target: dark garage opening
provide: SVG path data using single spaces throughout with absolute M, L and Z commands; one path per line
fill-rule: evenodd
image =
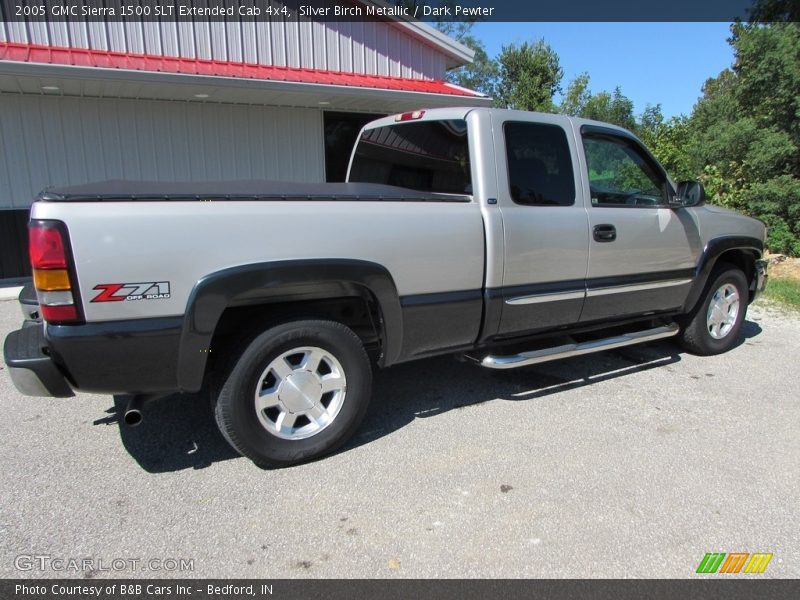
M 349 161 L 352 149 L 361 128 L 366 124 L 372 121 L 387 116 L 382 114 L 331 112 L 326 111 L 324 115 L 325 161 L 326 182 L 341 182 L 345 181 Z
M 28 245 L 28 233 L 27 224 L 29 216 L 29 210 L 0 210 L 0 280 L 13 280 L 31 276 L 31 268 L 29 262 L 27 249 Z

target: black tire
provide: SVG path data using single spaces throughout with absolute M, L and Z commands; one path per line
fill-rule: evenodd
M 215 417 L 222 434 L 235 450 L 263 468 L 283 467 L 314 459 L 329 453 L 340 447 L 355 433 L 366 412 L 371 396 L 372 372 L 369 359 L 359 338 L 347 327 L 337 322 L 321 320 L 301 320 L 276 325 L 252 340 L 224 378 L 215 407 Z M 263 386 L 262 376 L 273 362 L 286 353 L 303 347 L 314 347 L 322 350 L 338 362 L 344 374 L 346 385 L 337 414 L 320 430 L 303 439 L 284 439 L 267 427 L 270 422 L 265 415 L 259 416 L 255 402 L 256 390 Z
M 749 288 L 744 273 L 736 266 L 725 263 L 716 266 L 710 277 L 702 298 L 697 304 L 694 310 L 687 315 L 684 320 L 684 325 L 678 339 L 683 348 L 694 354 L 701 355 L 714 355 L 728 351 L 737 343 L 745 317 L 749 298 Z M 714 338 L 709 329 L 708 316 L 709 308 L 718 291 L 729 285 L 734 286 L 739 297 L 739 305 L 737 314 L 731 328 L 721 338 Z

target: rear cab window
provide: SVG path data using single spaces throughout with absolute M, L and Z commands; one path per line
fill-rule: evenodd
M 505 146 L 508 170 L 509 192 L 514 202 L 521 205 L 540 206 L 571 206 L 575 204 L 576 194 L 573 169 L 569 146 L 564 128 L 556 125 L 537 123 L 508 121 L 504 124 Z
M 467 125 L 465 120 L 434 120 L 401 123 L 369 129 L 362 132 L 354 153 L 348 181 L 390 185 L 428 192 L 467 195 L 472 194 L 471 166 L 468 144 Z

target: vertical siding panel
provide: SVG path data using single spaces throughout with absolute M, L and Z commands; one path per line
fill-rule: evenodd
M 64 137 L 69 146 L 66 155 L 68 174 L 67 184 L 77 184 L 88 181 L 87 160 L 85 146 L 82 141 L 83 135 L 81 124 L 81 113 L 84 109 L 85 103 L 83 99 L 73 98 L 62 98 L 53 100 L 60 108 L 59 115 L 64 125 Z
M 25 43 L 29 42 L 27 31 L 27 29 L 24 22 L 16 22 L 10 21 L 5 23 L 8 32 L 9 40 L 10 41 L 18 43 Z
M 388 36 L 390 27 L 386 24 L 382 22 L 377 24 L 377 35 L 378 63 L 376 68 L 377 74 L 385 76 L 390 74 L 389 63 L 389 54 L 388 49 L 389 43 Z
M 162 51 L 165 56 L 175 57 L 180 56 L 179 47 L 178 23 L 174 21 L 159 21 L 158 24 L 162 45 Z
M 363 27 L 364 67 L 364 74 L 377 74 L 376 30 L 377 24 L 373 22 L 365 22 L 362 23 Z
M 105 22 L 101 21 L 88 21 L 89 47 L 91 48 L 101 50 L 109 50 Z
M 165 146 L 165 150 L 169 155 L 169 164 L 172 172 L 166 175 L 164 179 L 185 180 L 191 179 L 190 166 L 190 150 L 187 146 L 189 140 L 184 115 L 188 106 L 182 103 L 171 102 L 166 104 L 165 110 L 159 111 L 165 120 L 161 130 L 167 133 L 169 144 Z M 158 103 L 154 103 L 154 110 L 159 110 Z
M 263 50 L 263 40 L 259 40 L 256 27 L 256 20 L 250 21 L 242 21 L 242 28 L 243 61 L 250 63 L 259 63 L 261 54 Z
M 22 128 L 20 137 L 16 137 L 17 142 L 21 141 L 24 145 L 24 155 L 27 166 L 29 198 L 43 188 L 52 185 L 47 166 L 45 150 L 45 135 L 41 124 L 42 96 L 28 96 L 26 102 L 20 106 L 20 115 Z
M 231 128 L 233 149 L 231 156 L 233 156 L 235 163 L 229 172 L 235 175 L 235 179 L 254 179 L 254 174 L 252 163 L 253 150 L 251 137 L 253 136 L 247 126 L 249 114 L 254 108 L 246 106 L 236 106 L 232 112 L 232 123 L 233 127 Z
M 159 24 L 157 22 L 143 21 L 142 25 L 144 37 L 144 52 L 148 54 L 157 55 L 162 54 L 162 48 Z
M 271 131 L 272 121 L 267 118 L 262 118 L 262 113 L 253 109 L 250 114 L 249 125 L 249 129 L 252 133 L 252 140 L 256 153 L 254 154 L 255 170 L 254 176 L 258 179 L 270 179 L 270 167 L 272 163 L 271 157 L 268 156 L 268 148 L 272 146 L 272 140 L 273 136 Z
M 288 66 L 287 49 L 286 24 L 282 22 L 270 21 L 270 41 L 272 64 L 278 66 Z
M 49 34 L 46 22 L 38 21 L 28 21 L 28 34 L 30 37 L 30 41 L 35 44 L 46 45 L 50 43 Z
M 354 73 L 363 74 L 367 72 L 365 64 L 364 53 L 364 22 L 353 22 L 351 25 L 351 37 L 352 59 L 352 69 Z
M 301 53 L 299 33 L 300 24 L 296 21 L 285 23 L 286 45 L 286 66 L 296 68 L 301 67 Z
M 187 154 L 190 158 L 190 179 L 197 180 L 209 179 L 205 157 L 206 152 L 197 150 L 206 148 L 206 137 L 204 134 L 204 123 L 202 111 L 203 105 L 198 103 L 194 103 L 186 107 L 189 109 L 185 111 L 185 125 L 187 132 Z
M 353 72 L 353 51 L 352 26 L 352 22 L 339 22 L 338 25 L 339 54 L 340 70 L 344 72 Z
M 126 51 L 135 54 L 141 54 L 145 52 L 144 33 L 142 22 L 126 21 L 124 23 Z
M 196 21 L 192 23 L 194 28 L 195 50 L 196 54 L 195 58 L 208 60 L 212 58 L 212 44 L 210 23 L 207 21 Z M 198 4 L 203 4 L 207 5 L 207 3 L 198 2 Z
M 45 159 L 50 182 L 55 185 L 63 183 L 70 183 L 70 175 L 67 160 L 68 151 L 65 141 L 63 120 L 58 109 L 60 103 L 58 98 L 50 97 L 42 97 L 40 112 L 41 125 L 46 134 L 47 141 L 44 145 L 42 155 L 39 160 Z
M 254 21 L 253 25 L 254 47 L 256 54 L 254 62 L 267 65 L 274 64 L 273 60 L 272 43 L 272 23 L 261 21 Z
M 30 165 L 28 147 L 28 141 L 24 136 L 22 106 L 24 97 L 1 95 L 0 100 L 0 129 L 3 146 L 0 156 L 9 175 L 8 186 L 8 198 L 0 198 L 3 203 L 2 207 L 13 207 L 22 208 L 30 204 L 33 198 L 33 188 L 36 184 L 31 177 L 29 170 Z
M 239 22 L 226 20 L 220 28 L 222 34 L 224 38 L 226 52 L 226 56 L 225 60 L 239 62 L 244 62 L 244 54 L 242 46 L 242 26 Z
M 323 23 L 315 21 L 311 23 L 313 34 L 313 61 L 315 68 L 325 70 L 338 70 L 338 42 L 336 32 Z
M 302 18 L 298 20 L 298 30 L 300 54 L 299 66 L 303 68 L 314 68 L 314 50 L 315 42 L 312 24 L 308 19 Z
M 195 35 L 194 25 L 190 22 L 180 21 L 177 24 L 177 29 L 176 33 L 178 38 L 178 56 L 191 59 L 196 58 Z
M 108 49 L 117 52 L 124 52 L 127 50 L 125 42 L 125 33 L 124 24 L 119 21 L 110 21 L 106 23 L 108 40 Z
M 69 45 L 69 36 L 66 22 L 56 22 L 54 21 L 47 24 L 49 30 L 50 42 L 52 45 L 65 47 Z
M 224 22 L 213 21 L 209 22 L 209 26 L 211 45 L 211 58 L 215 60 L 219 60 L 223 61 L 227 60 L 227 51 L 225 37 L 225 26 Z
M 12 187 L 12 181 L 10 164 L 12 160 L 10 149 L 0 145 L 0 208 L 12 208 L 24 200 L 16 197 Z M 17 139 L 12 137 L 11 127 L 4 124 L 5 119 L 10 118 L 11 106 L 6 104 L 5 100 L 6 96 L 0 96 L 0 143 L 2 140 Z
M 84 48 L 89 48 L 88 39 L 87 26 L 86 22 L 78 21 L 69 21 L 67 23 L 69 35 L 69 47 Z
M 398 78 L 401 74 L 401 58 L 404 48 L 403 41 L 400 37 L 399 33 L 395 27 L 391 26 L 387 26 L 387 48 L 386 50 L 388 62 L 388 75 Z

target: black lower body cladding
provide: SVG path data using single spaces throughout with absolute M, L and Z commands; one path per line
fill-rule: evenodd
M 45 334 L 51 356 L 58 366 L 68 375 L 71 385 L 80 391 L 99 393 L 128 393 L 133 394 L 178 391 L 179 387 L 177 377 L 182 317 L 143 319 L 83 324 L 74 326 L 62 325 L 46 325 Z

